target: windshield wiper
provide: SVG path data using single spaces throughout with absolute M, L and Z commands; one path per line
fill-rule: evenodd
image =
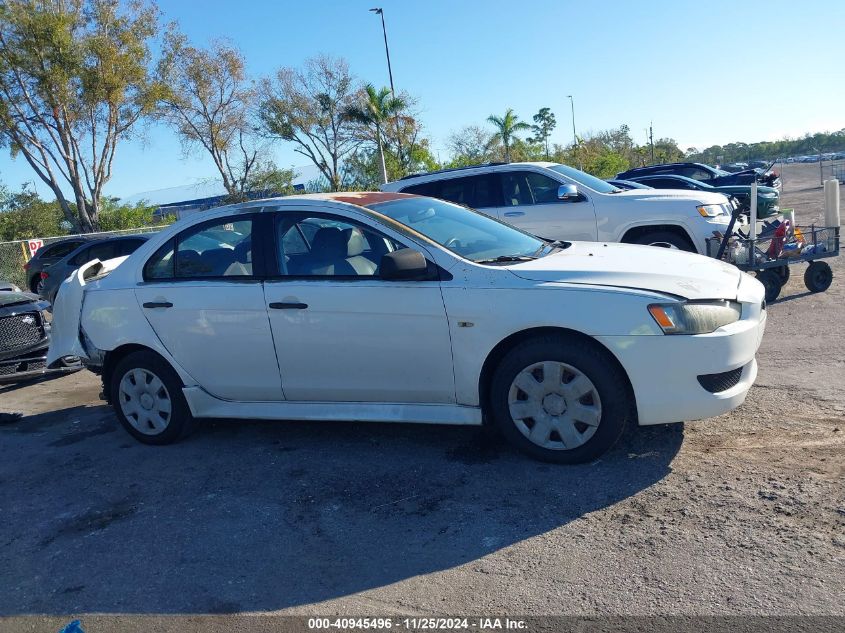
M 503 255 L 494 258 L 481 260 L 474 260 L 480 264 L 499 263 L 508 262 L 514 262 L 531 261 L 537 259 L 537 257 L 528 255 Z

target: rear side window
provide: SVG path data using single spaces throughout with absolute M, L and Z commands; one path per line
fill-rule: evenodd
M 252 219 L 228 219 L 201 224 L 187 229 L 159 249 L 147 262 L 144 268 L 144 276 L 146 280 L 248 277 L 253 275 L 252 242 Z
M 405 192 L 434 197 L 472 208 L 484 208 L 501 206 L 501 195 L 497 174 L 485 174 L 481 175 L 447 179 L 439 181 L 414 185 L 403 190 Z
M 123 256 L 132 254 L 136 250 L 146 241 L 142 239 L 125 239 L 118 242 L 117 256 Z
M 62 258 L 69 254 L 84 243 L 81 241 L 66 241 L 53 245 L 49 245 L 42 248 L 42 252 L 39 252 L 37 255 L 42 258 Z

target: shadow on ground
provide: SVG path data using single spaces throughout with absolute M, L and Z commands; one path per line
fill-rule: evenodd
M 194 436 L 177 445 L 153 448 L 135 443 L 118 425 L 108 407 L 74 407 L 0 425 L 0 439 L 8 457 L 0 462 L 0 587 L 0 615 L 82 612 L 209 613 L 275 610 L 339 597 L 467 563 L 513 544 L 542 534 L 641 491 L 666 476 L 683 439 L 682 425 L 629 430 L 616 449 L 594 464 L 563 468 L 530 461 L 482 430 L 473 428 L 343 423 L 271 423 L 207 422 Z

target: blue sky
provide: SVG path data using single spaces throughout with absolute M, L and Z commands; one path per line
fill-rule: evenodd
M 243 50 L 252 76 L 267 75 L 280 66 L 297 66 L 308 57 L 321 52 L 345 57 L 356 75 L 379 86 L 388 84 L 380 20 L 368 8 L 384 7 L 396 87 L 418 97 L 422 120 L 436 152 L 446 159 L 448 134 L 467 124 L 483 125 L 487 116 L 511 107 L 526 121 L 541 107 L 549 106 L 559 121 L 552 140 L 563 143 L 572 141 L 568 94 L 574 95 L 578 134 L 629 124 L 636 141 L 645 143 L 645 129 L 653 120 L 655 137 L 674 137 L 682 147 L 768 140 L 845 127 L 845 78 L 841 49 L 845 4 L 840 0 L 785 1 L 711 0 L 704 2 L 657 0 L 620 1 L 526 0 L 514 3 L 497 0 L 312 0 L 303 3 L 272 0 L 160 0 L 164 20 L 175 20 L 196 45 L 225 36 Z M 186 158 L 171 130 L 150 126 L 142 137 L 119 146 L 107 194 L 125 197 L 138 192 L 187 184 L 216 176 L 211 160 L 199 153 Z M 21 157 L 13 162 L 5 151 L 0 157 L 0 180 L 12 188 L 35 177 Z M 308 161 L 281 142 L 275 151 L 280 166 L 302 165 Z

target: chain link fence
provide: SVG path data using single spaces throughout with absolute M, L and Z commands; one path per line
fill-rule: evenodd
M 13 282 L 23 290 L 29 290 L 32 285 L 24 266 L 29 259 L 34 255 L 36 251 L 58 241 L 80 236 L 76 234 L 59 236 L 0 242 L 0 280 Z M 163 226 L 145 227 L 100 233 L 84 234 L 83 237 L 103 237 L 157 232 L 167 226 Z

